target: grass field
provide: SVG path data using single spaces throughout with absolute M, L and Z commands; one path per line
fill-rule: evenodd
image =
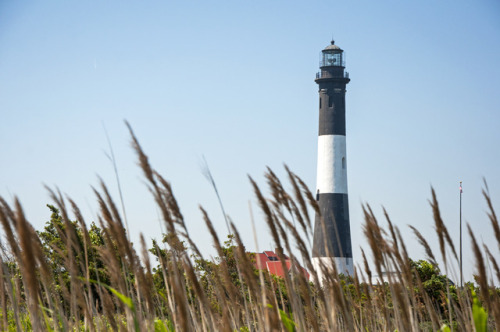
M 190 237 L 184 220 L 169 183 L 150 164 L 131 129 L 132 142 L 147 184 L 161 214 L 167 232 L 161 240 L 148 245 L 141 236 L 140 246 L 132 246 L 119 210 L 104 184 L 95 193 L 100 209 L 98 220 L 93 223 L 85 223 L 76 202 L 50 189 L 52 218 L 43 230 L 35 230 L 26 219 L 19 201 L 8 202 L 0 197 L 0 219 L 3 229 L 0 278 L 0 326 L 2 330 L 17 331 L 112 331 L 121 330 L 144 331 L 462 331 L 500 331 L 500 289 L 494 287 L 486 272 L 487 262 L 492 268 L 496 281 L 500 283 L 500 271 L 497 260 L 500 252 L 500 226 L 487 191 L 483 193 L 490 209 L 488 214 L 499 248 L 481 248 L 472 231 L 468 228 L 476 261 L 476 279 L 462 288 L 452 285 L 446 275 L 448 266 L 457 264 L 457 251 L 441 218 L 437 198 L 432 191 L 431 203 L 440 250 L 433 253 L 426 239 L 417 229 L 412 229 L 427 254 L 426 261 L 411 261 L 399 231 L 386 213 L 383 227 L 368 205 L 363 207 L 365 216 L 364 233 L 372 255 L 363 255 L 361 263 L 354 276 L 342 276 L 331 270 L 321 286 L 317 274 L 313 269 L 310 255 L 313 213 L 318 211 L 316 200 L 301 179 L 288 169 L 288 183 L 292 190 L 288 192 L 273 172 L 268 169 L 266 176 L 270 197 L 265 196 L 254 180 L 250 179 L 276 247 L 282 248 L 292 261 L 299 262 L 311 273 L 311 280 L 306 280 L 302 274 L 288 274 L 282 279 L 254 268 L 252 254 L 247 253 L 235 224 L 230 224 L 232 233 L 227 240 L 219 238 L 206 212 L 200 208 L 217 252 L 217 258 L 210 260 L 205 258 Z M 385 271 L 394 271 L 387 283 L 371 283 L 373 275 L 381 275 Z M 445 263 L 438 268 L 437 257 Z

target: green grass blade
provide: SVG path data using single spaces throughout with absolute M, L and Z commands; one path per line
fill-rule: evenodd
M 295 326 L 296 328 L 296 324 L 293 320 L 293 316 L 292 314 L 288 315 L 287 313 L 280 309 L 278 309 L 279 311 L 280 317 L 282 322 L 284 326 L 288 332 L 294 332 L 296 331 Z M 266 305 L 270 308 L 272 308 L 274 307 L 270 304 Z
M 89 279 L 88 281 L 92 283 L 96 284 L 105 288 L 114 294 L 123 303 L 132 311 L 134 320 L 134 325 L 135 331 L 140 331 L 139 322 L 138 322 L 134 304 L 131 298 L 121 293 L 115 289 L 107 285 L 102 283 L 95 280 Z M 81 278 L 84 280 L 86 279 Z
M 477 332 L 486 332 L 487 330 L 487 324 L 488 316 L 485 310 L 480 303 L 474 290 L 471 287 L 471 291 L 473 299 L 473 305 L 472 310 L 474 323 L 476 331 Z

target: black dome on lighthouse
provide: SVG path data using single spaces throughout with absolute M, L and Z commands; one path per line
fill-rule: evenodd
M 335 45 L 335 44 L 334 40 L 332 40 L 330 45 L 329 45 L 322 50 L 325 51 L 331 51 L 335 50 L 342 51 L 342 50 L 339 46 Z

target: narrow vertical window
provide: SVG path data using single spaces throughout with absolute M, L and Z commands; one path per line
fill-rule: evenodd
M 333 103 L 333 98 L 332 96 L 328 96 L 328 106 L 331 107 L 332 107 Z
M 319 102 L 319 108 L 323 107 L 322 106 L 322 99 L 320 95 Z
M 342 169 L 345 169 L 346 167 L 345 157 L 343 157 L 342 160 Z

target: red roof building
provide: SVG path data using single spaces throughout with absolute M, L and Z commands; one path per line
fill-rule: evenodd
M 296 273 L 301 273 L 308 281 L 310 274 L 301 266 L 296 262 L 295 266 L 292 266 L 292 262 L 288 256 L 284 255 L 285 261 L 286 271 L 283 270 L 282 264 L 278 256 L 275 252 L 271 251 L 265 251 L 261 253 L 254 253 L 255 259 L 254 266 L 258 269 L 259 267 L 264 270 L 266 270 L 271 274 L 275 275 L 279 277 L 284 278 L 285 272 L 289 274 Z

